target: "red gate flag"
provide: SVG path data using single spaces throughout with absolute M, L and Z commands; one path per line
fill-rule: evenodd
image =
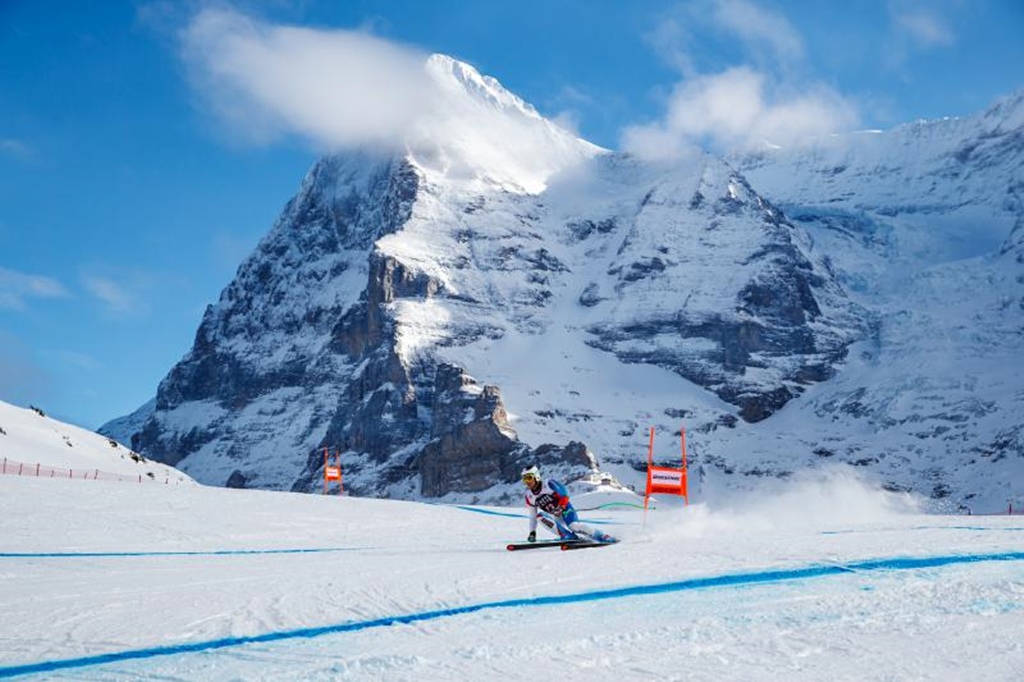
M 652 426 L 650 432 L 648 456 L 648 468 L 647 483 L 645 495 L 645 513 L 648 506 L 650 496 L 654 493 L 662 493 L 682 496 L 688 505 L 687 467 L 687 462 L 685 436 L 685 428 L 680 428 L 682 467 L 678 468 L 657 466 L 653 466 L 653 449 L 655 430 Z
M 329 481 L 339 481 L 339 486 L 338 495 L 343 494 L 342 471 L 340 464 L 340 458 L 339 454 L 336 450 L 333 455 L 334 465 L 329 465 L 329 459 L 328 450 L 325 446 L 324 451 L 324 494 L 328 494 L 329 485 Z

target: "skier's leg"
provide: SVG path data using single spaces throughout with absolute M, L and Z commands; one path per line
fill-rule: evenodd
M 561 519 L 556 519 L 557 526 L 561 539 L 576 539 L 577 537 L 576 533 L 572 530 L 570 526 Z
M 616 538 L 598 529 L 595 529 L 578 521 L 576 521 L 568 525 L 574 534 L 598 542 L 617 542 Z
M 550 518 L 544 513 L 538 514 L 538 519 L 547 531 L 560 538 L 562 538 L 562 533 L 557 524 L 556 521 Z
M 575 539 L 576 535 L 571 529 L 565 519 L 559 517 L 554 515 L 549 515 L 543 512 L 538 515 L 545 523 L 547 528 L 552 532 L 558 535 L 559 539 Z

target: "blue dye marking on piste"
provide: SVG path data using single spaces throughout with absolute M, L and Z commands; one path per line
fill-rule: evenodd
M 134 660 L 208 651 L 251 644 L 276 642 L 290 639 L 311 638 L 401 624 L 405 624 L 474 613 L 486 610 L 568 604 L 722 587 L 729 587 L 808 579 L 845 574 L 852 571 L 893 570 L 912 570 L 961 564 L 1000 561 L 1024 561 L 1024 552 L 939 556 L 932 557 L 875 559 L 840 565 L 813 565 L 801 568 L 768 570 L 759 572 L 721 575 L 658 584 L 593 591 L 566 595 L 514 599 L 317 627 L 281 631 L 252 636 L 231 637 L 179 645 L 146 648 L 77 658 L 46 661 L 24 665 L 0 667 L 0 678 L 4 678 Z
M 911 528 L 911 530 L 956 530 L 979 531 L 1024 531 L 1024 527 L 1010 527 L 988 526 L 920 526 Z
M 453 506 L 458 509 L 482 514 L 498 516 L 514 518 L 527 518 L 527 514 L 521 513 L 500 512 L 468 506 L 458 505 Z M 621 522 L 588 518 L 586 519 L 580 518 L 580 522 L 591 523 L 599 525 L 625 525 Z
M 960 530 L 986 532 L 1013 531 L 1019 532 L 1024 531 L 1024 527 L 975 526 L 917 526 L 907 529 L 897 529 L 901 532 L 908 530 Z M 835 535 L 859 533 L 871 533 L 884 532 L 884 529 L 880 530 L 875 529 L 871 530 L 854 530 L 823 531 L 819 534 L 826 535 Z
M 293 548 L 291 549 L 265 549 L 198 551 L 98 552 L 59 552 L 37 553 L 12 553 L 6 552 L 0 553 L 0 558 L 95 558 L 118 557 L 158 557 L 181 556 L 212 556 L 247 555 L 320 553 L 353 551 L 357 548 Z
M 489 515 L 516 518 L 524 518 L 525 514 L 517 513 L 501 512 L 468 506 L 459 505 L 455 505 L 455 508 L 466 511 Z

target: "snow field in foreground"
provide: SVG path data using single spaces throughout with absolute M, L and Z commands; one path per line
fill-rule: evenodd
M 622 544 L 600 550 L 505 552 L 504 543 L 525 537 L 527 522 L 520 509 L 471 510 L 440 505 L 192 487 L 0 478 L 0 598 L 5 616 L 0 625 L 0 678 L 31 664 L 46 679 L 500 679 L 523 675 L 530 665 L 550 665 L 564 679 L 927 679 L 934 678 L 1019 679 L 1024 661 L 1024 521 L 1018 517 L 953 517 L 917 515 L 908 500 L 870 491 L 853 478 L 835 475 L 716 507 L 663 508 L 644 517 L 642 511 L 588 512 L 583 518 L 623 538 Z M 915 567 L 899 560 L 947 556 L 951 562 Z M 632 588 L 668 585 L 650 595 Z M 103 665 L 88 658 L 111 655 Z M 962 561 L 998 555 L 1002 560 Z

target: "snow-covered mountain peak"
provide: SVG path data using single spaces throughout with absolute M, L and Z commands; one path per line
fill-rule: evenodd
M 425 69 L 434 86 L 434 98 L 429 110 L 418 121 L 406 140 L 410 160 L 428 174 L 437 174 L 449 181 L 468 181 L 519 193 L 538 193 L 544 190 L 552 176 L 602 152 L 600 148 L 561 128 L 543 117 L 530 105 L 504 88 L 496 79 L 481 74 L 471 66 L 447 56 L 436 54 L 426 60 Z
M 489 103 L 496 108 L 515 112 L 530 118 L 541 119 L 534 107 L 506 89 L 495 78 L 482 75 L 475 67 L 443 54 L 433 54 L 426 61 L 426 72 L 440 86 L 451 91 L 469 94 L 480 101 Z

